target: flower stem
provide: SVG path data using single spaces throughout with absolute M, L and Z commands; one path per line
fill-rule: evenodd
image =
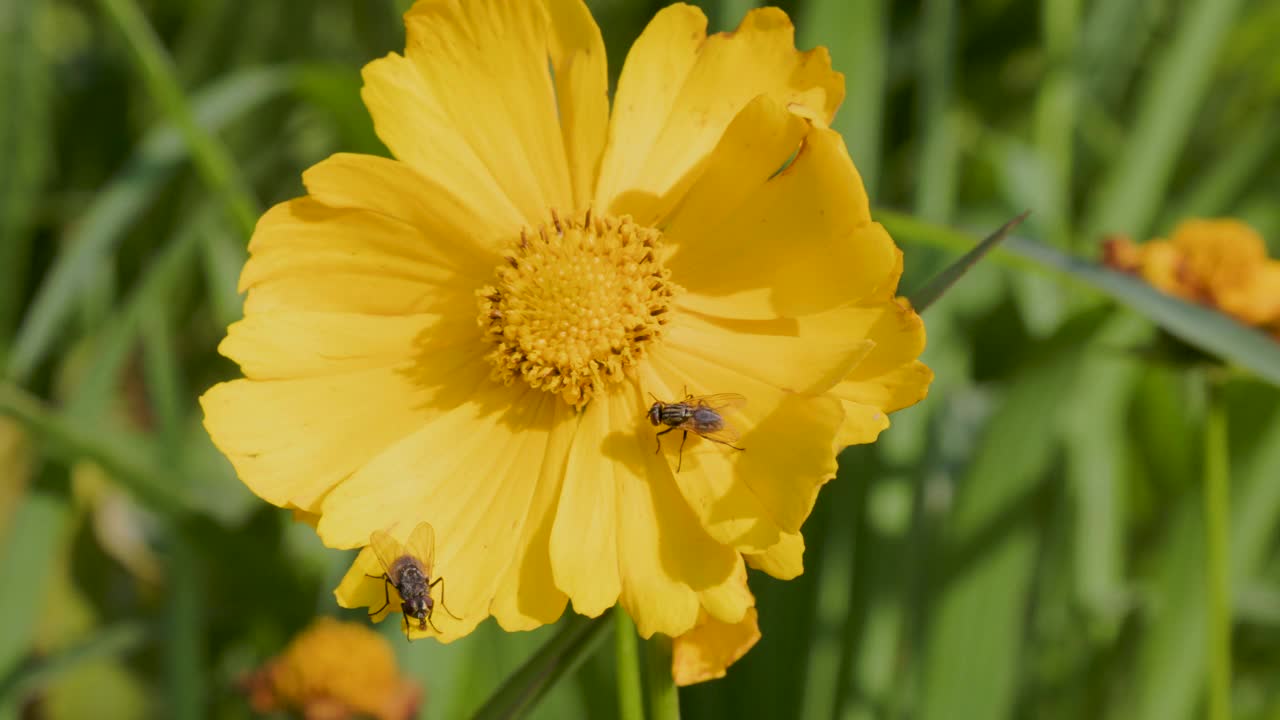
M 650 716 L 651 720 L 679 720 L 680 714 L 678 690 L 674 683 L 672 671 L 672 640 L 662 634 L 654 634 L 645 644 L 646 675 Z
M 636 630 L 627 613 L 619 608 L 614 611 L 616 664 L 619 711 L 619 720 L 644 720 L 644 712 Z
M 1211 377 L 1208 382 L 1209 404 L 1205 438 L 1204 499 L 1206 524 L 1209 596 L 1208 610 L 1209 646 L 1209 720 L 1229 720 L 1231 716 L 1231 616 L 1229 539 L 1230 471 L 1225 403 L 1216 381 Z

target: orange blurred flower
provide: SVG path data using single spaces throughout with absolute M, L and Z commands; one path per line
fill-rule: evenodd
M 1158 238 L 1139 245 L 1123 235 L 1110 238 L 1104 244 L 1103 261 L 1110 267 L 1137 275 L 1162 291 L 1189 301 L 1211 306 L 1248 325 L 1265 328 L 1274 333 L 1280 332 L 1280 260 L 1268 259 L 1262 237 L 1245 223 L 1231 219 L 1191 219 L 1179 224 L 1169 239 Z
M 245 685 L 253 709 L 262 714 L 292 709 L 308 720 L 342 720 L 353 717 L 372 717 L 381 720 L 403 720 L 415 716 L 422 697 L 421 689 L 412 681 L 399 675 L 392 649 L 385 638 L 362 624 L 343 622 L 330 618 L 321 618 L 297 636 L 282 653 L 249 677 Z

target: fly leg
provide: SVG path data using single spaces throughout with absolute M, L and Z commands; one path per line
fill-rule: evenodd
M 660 432 L 656 434 L 657 449 L 655 450 L 655 454 L 659 454 L 661 451 L 661 442 L 660 437 L 677 429 L 677 426 L 672 426 L 667 429 Z
M 380 578 L 384 580 L 384 605 L 378 609 L 369 613 L 370 618 L 380 614 L 389 604 L 389 588 L 387 587 L 390 583 L 389 579 L 385 574 L 381 576 L 367 575 L 368 577 L 375 578 Z
M 679 473 L 682 467 L 682 460 L 683 448 L 687 439 L 688 435 L 688 431 L 686 429 L 683 434 L 681 443 L 679 449 L 678 464 L 677 469 L 677 473 Z
M 438 578 L 427 587 L 429 591 L 437 585 L 440 585 L 440 604 L 447 614 L 457 620 L 461 620 L 461 618 L 455 615 L 449 610 L 445 604 L 444 594 L 445 590 L 443 583 L 444 579 L 442 576 Z

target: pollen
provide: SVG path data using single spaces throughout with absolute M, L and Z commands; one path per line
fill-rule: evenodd
M 519 379 L 540 390 L 556 394 L 579 409 L 607 384 L 621 380 L 644 355 L 646 347 L 660 338 L 669 319 L 670 302 L 678 290 L 659 258 L 661 232 L 635 224 L 627 215 L 619 218 L 593 215 L 589 210 L 581 219 L 564 219 L 553 212 L 552 221 L 532 231 L 525 229 L 505 254 L 504 262 L 496 269 L 493 283 L 478 290 L 480 324 L 492 349 L 486 356 L 494 366 L 493 377 L 509 385 Z

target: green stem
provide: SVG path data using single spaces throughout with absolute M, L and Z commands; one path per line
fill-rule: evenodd
M 134 0 L 99 0 L 100 5 L 126 41 L 138 70 L 151 95 L 178 129 L 189 147 L 196 167 L 202 178 L 225 203 L 246 237 L 252 233 L 259 213 L 257 204 L 225 145 L 200 127 L 181 87 L 173 63 L 147 19 Z
M 654 720 L 679 720 L 680 714 L 678 689 L 675 685 L 672 670 L 672 641 L 669 637 L 656 633 L 644 645 L 647 684 L 650 718 Z
M 1209 720 L 1229 720 L 1231 716 L 1231 605 L 1229 535 L 1230 491 L 1230 469 L 1225 401 L 1215 380 L 1209 378 L 1209 407 L 1206 428 L 1204 481 L 1209 591 L 1208 617 L 1210 666 L 1209 671 Z
M 719 13 L 717 18 L 720 31 L 731 31 L 737 28 L 746 13 L 758 6 L 758 2 L 754 0 L 721 0 Z
M 619 609 L 614 612 L 616 666 L 620 720 L 643 720 L 644 714 L 641 679 L 638 655 L 638 646 L 635 626 L 625 611 Z
M 564 677 L 570 674 L 596 649 L 606 636 L 610 621 L 608 614 L 592 619 L 574 614 L 567 614 L 554 637 L 533 655 L 522 667 L 512 674 L 472 717 L 476 720 L 494 720 L 521 717 L 528 713 L 548 690 Z

